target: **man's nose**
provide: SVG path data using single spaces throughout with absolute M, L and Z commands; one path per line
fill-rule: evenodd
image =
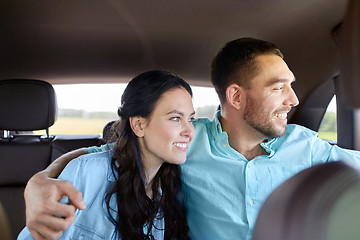
M 291 105 L 289 106 L 294 107 L 298 105 L 299 103 L 299 101 L 295 92 L 293 89 L 293 88 L 290 87 L 288 91 L 288 95 L 286 99 L 286 105 Z

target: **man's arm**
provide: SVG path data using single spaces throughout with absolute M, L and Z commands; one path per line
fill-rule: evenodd
M 84 149 L 78 149 L 63 155 L 56 160 L 44 170 L 34 175 L 28 182 L 24 193 L 26 209 L 26 224 L 33 238 L 37 240 L 44 239 L 58 239 L 62 234 L 71 224 L 75 218 L 75 212 L 76 208 L 83 209 L 86 207 L 83 201 L 81 193 L 68 182 L 55 179 L 71 160 L 87 153 Z M 69 198 L 72 204 L 68 205 L 60 203 L 59 202 L 65 195 Z

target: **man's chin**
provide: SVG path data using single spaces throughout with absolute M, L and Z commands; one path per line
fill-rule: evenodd
M 276 137 L 276 138 L 283 137 L 285 135 L 287 128 L 285 127 L 287 126 L 283 127 L 283 129 L 279 131 Z
M 275 129 L 270 133 L 266 136 L 270 139 L 275 138 L 279 138 L 285 135 L 287 127 L 285 126 L 280 129 L 281 128 L 279 128 L 275 130 Z

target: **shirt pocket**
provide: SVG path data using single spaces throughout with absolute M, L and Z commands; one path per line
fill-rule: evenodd
M 78 224 L 77 224 L 73 226 L 73 230 L 71 236 L 69 236 L 69 239 L 74 240 L 87 240 L 91 239 L 96 240 L 101 240 L 106 239 L 105 236 L 104 236 L 99 232 L 82 225 Z

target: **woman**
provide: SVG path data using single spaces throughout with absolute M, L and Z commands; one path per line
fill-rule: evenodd
M 87 206 L 86 210 L 78 210 L 75 221 L 64 233 L 61 239 L 164 239 L 188 239 L 188 229 L 185 209 L 182 201 L 181 190 L 180 170 L 178 165 L 185 162 L 187 148 L 194 135 L 194 128 L 192 124 L 194 113 L 191 88 L 184 80 L 167 72 L 159 71 L 151 71 L 140 74 L 130 81 L 122 96 L 121 106 L 118 110 L 119 120 L 114 127 L 116 136 L 116 141 L 110 151 L 84 155 L 70 162 L 59 177 L 69 181 L 83 193 L 83 197 Z M 20 234 L 19 238 L 30 237 L 30 233 L 25 230 Z

